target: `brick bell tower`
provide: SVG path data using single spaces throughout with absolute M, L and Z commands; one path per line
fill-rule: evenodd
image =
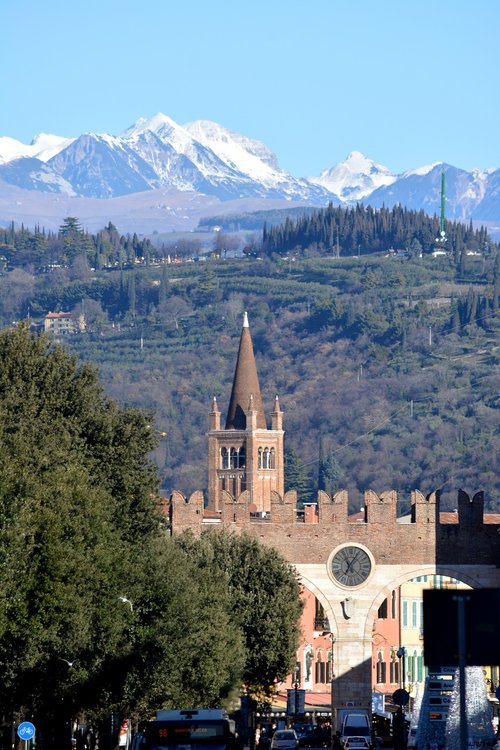
M 235 372 L 225 428 L 221 430 L 221 416 L 215 396 L 210 414 L 208 441 L 208 510 L 220 511 L 222 491 L 228 491 L 235 499 L 244 491 L 250 492 L 249 509 L 254 512 L 269 512 L 271 508 L 271 493 L 276 492 L 282 497 L 284 493 L 284 433 L 282 427 L 282 413 L 277 395 L 271 417 L 271 430 L 267 426 L 262 401 L 247 313 L 245 311 Z

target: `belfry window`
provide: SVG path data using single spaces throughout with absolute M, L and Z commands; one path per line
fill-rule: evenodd
M 230 452 L 230 468 L 235 469 L 233 468 L 238 468 L 238 453 L 236 449 L 231 447 Z
M 274 469 L 276 468 L 275 455 L 275 449 L 273 448 L 271 448 L 269 455 L 269 459 L 270 463 L 269 468 Z
M 264 449 L 260 448 L 258 450 L 258 467 L 259 469 L 263 468 L 263 450 Z
M 226 469 L 230 468 L 229 461 L 230 458 L 228 450 L 224 447 L 221 450 L 221 467 L 222 469 Z

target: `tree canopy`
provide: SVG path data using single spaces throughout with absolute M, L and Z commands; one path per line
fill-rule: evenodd
M 198 540 L 188 533 L 179 537 L 175 541 L 194 558 L 201 569 L 208 571 L 215 577 L 224 577 L 228 582 L 232 605 L 245 645 L 245 661 L 242 679 L 248 688 L 263 697 L 270 695 L 276 681 L 284 680 L 292 670 L 299 639 L 299 621 L 303 605 L 300 596 L 300 586 L 297 575 L 275 550 L 263 546 L 255 539 L 245 534 L 240 536 L 206 532 Z
M 286 603 L 290 614 L 298 613 L 297 588 L 285 576 L 277 558 L 249 545 L 255 560 L 274 560 L 268 569 L 241 564 L 247 547 L 227 546 L 234 566 L 229 577 L 212 575 L 211 569 L 199 564 L 199 555 L 170 539 L 158 507 L 158 476 L 149 454 L 156 443 L 150 413 L 118 406 L 103 393 L 95 368 L 85 365 L 43 336 L 31 335 L 26 326 L 0 331 L 0 664 L 1 668 L 0 695 L 6 744 L 13 717 L 34 719 L 48 746 L 59 742 L 54 728 L 80 713 L 97 720 L 114 709 L 139 718 L 161 707 L 225 705 L 240 689 L 249 658 L 246 636 L 234 614 L 234 588 L 240 567 L 248 586 L 255 571 L 260 587 L 286 586 L 274 601 Z M 283 614 L 278 605 L 270 620 L 254 626 L 253 639 L 278 640 Z M 259 670 L 269 679 L 283 675 L 287 661 L 277 643 L 273 643 L 273 660 L 259 660 Z M 284 635 L 285 649 L 291 648 L 292 622 Z M 227 549 L 221 539 L 213 549 Z

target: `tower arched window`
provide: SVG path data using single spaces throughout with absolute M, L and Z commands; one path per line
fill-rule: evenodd
M 230 468 L 237 468 L 238 466 L 238 454 L 236 449 L 235 448 L 231 448 L 230 453 Z
M 276 468 L 275 451 L 275 449 L 271 447 L 269 457 L 270 461 L 270 465 L 269 468 L 274 469 Z
M 258 467 L 259 469 L 263 468 L 263 450 L 264 449 L 260 448 L 258 450 Z
M 226 469 L 230 468 L 229 465 L 229 453 L 228 451 L 224 446 L 221 450 L 221 467 L 222 469 Z
M 267 448 L 265 448 L 263 454 L 263 467 L 264 469 L 268 469 L 269 467 L 269 449 Z
M 245 446 L 242 446 L 239 451 L 239 467 L 242 468 L 246 466 L 246 455 Z

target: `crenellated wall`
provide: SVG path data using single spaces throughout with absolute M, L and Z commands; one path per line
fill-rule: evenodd
M 291 490 L 282 497 L 274 491 L 271 497 L 271 512 L 268 517 L 257 517 L 249 512 L 250 496 L 246 491 L 236 498 L 224 492 L 220 513 L 203 511 L 203 493 L 197 492 L 187 498 L 177 491 L 171 496 L 170 513 L 172 535 L 190 529 L 197 535 L 210 528 L 235 533 L 248 532 L 265 544 L 274 547 L 295 567 L 304 586 L 314 593 L 324 608 L 333 638 L 335 671 L 333 708 L 336 712 L 347 705 L 371 709 L 371 667 L 373 623 L 380 605 L 386 596 L 404 582 L 422 575 L 442 574 L 456 578 L 473 587 L 500 587 L 500 524 L 483 523 L 484 497 L 481 491 L 471 497 L 463 491 L 459 492 L 456 513 L 440 515 L 438 491 L 425 496 L 416 490 L 411 493 L 411 511 L 406 517 L 397 518 L 398 497 L 394 489 L 378 494 L 368 490 L 364 496 L 364 509 L 361 518 L 348 516 L 348 493 L 342 490 L 332 497 L 319 491 L 317 508 L 309 507 L 301 518 L 297 513 L 297 493 Z M 343 585 L 333 574 L 332 559 L 345 546 L 357 547 L 370 558 L 369 572 L 364 580 Z M 444 516 L 452 523 L 441 523 Z
M 188 498 L 177 492 L 172 493 L 170 512 L 172 533 L 177 534 L 188 528 L 198 535 L 209 526 L 237 533 L 245 531 L 259 538 L 262 542 L 279 550 L 289 562 L 296 564 L 305 563 L 325 563 L 333 548 L 347 541 L 364 545 L 370 549 L 376 564 L 396 564 L 404 562 L 419 563 L 499 565 L 500 524 L 483 524 L 484 498 L 483 492 L 477 492 L 472 498 L 462 490 L 458 493 L 457 512 L 452 514 L 457 523 L 440 523 L 439 492 L 425 496 L 418 490 L 413 491 L 410 498 L 411 510 L 409 515 L 397 518 L 398 492 L 390 490 L 378 494 L 370 490 L 364 493 L 364 519 L 351 521 L 348 515 L 348 493 L 342 490 L 332 497 L 321 491 L 318 494 L 316 519 L 308 514 L 305 521 L 297 515 L 297 493 L 291 490 L 282 497 L 273 491 L 271 498 L 271 511 L 267 518 L 253 517 L 248 510 L 250 499 L 249 493 L 245 492 L 235 499 L 228 493 L 223 493 L 220 513 L 207 515 L 203 509 L 203 492 L 196 492 Z

